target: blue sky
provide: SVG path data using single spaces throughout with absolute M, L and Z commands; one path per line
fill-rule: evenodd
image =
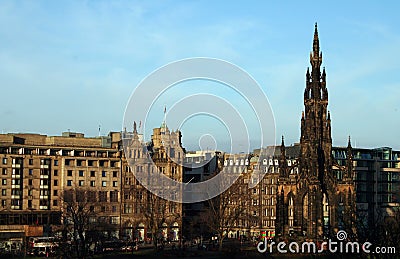
M 241 67 L 257 80 L 268 97 L 275 116 L 277 140 L 284 134 L 287 145 L 299 141 L 300 121 L 305 83 L 305 74 L 309 59 L 315 22 L 318 22 L 321 49 L 324 57 L 323 64 L 326 68 L 334 145 L 345 145 L 349 134 L 353 137 L 353 145 L 360 147 L 391 146 L 400 150 L 399 136 L 400 122 L 400 20 L 398 16 L 399 4 L 396 0 L 379 3 L 375 1 L 330 1 L 290 1 L 283 3 L 276 1 L 48 1 L 0 1 L 0 83 L 1 87 L 0 104 L 0 129 L 4 132 L 30 132 L 58 135 L 67 130 L 83 132 L 88 136 L 96 136 L 101 124 L 101 134 L 121 130 L 124 112 L 130 95 L 143 78 L 162 65 L 179 59 L 193 57 L 211 57 L 226 60 Z M 194 142 L 183 133 L 184 145 L 194 149 Z M 160 115 L 162 119 L 163 105 L 159 103 Z M 154 127 L 159 126 L 159 121 L 155 120 Z

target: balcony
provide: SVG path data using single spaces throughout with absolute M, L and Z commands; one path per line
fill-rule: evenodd
M 46 199 L 46 200 L 50 197 L 47 195 L 40 195 L 40 199 Z
M 40 189 L 47 189 L 50 187 L 47 185 L 40 185 Z
M 21 164 L 12 164 L 12 168 L 21 168 Z
M 48 208 L 48 206 L 39 206 L 39 209 L 43 210 L 47 210 Z
M 48 169 L 49 167 L 49 165 L 43 164 L 45 165 L 40 165 L 40 168 L 43 169 Z
M 20 199 L 20 195 L 11 195 L 11 199 Z
M 18 184 L 19 185 L 14 184 L 10 187 L 13 189 L 20 189 L 21 186 Z
M 20 209 L 21 208 L 20 205 L 11 205 L 11 209 Z
M 48 179 L 49 177 L 49 175 L 40 175 L 40 179 Z
M 16 179 L 20 178 L 20 174 L 12 174 L 12 178 L 18 178 Z

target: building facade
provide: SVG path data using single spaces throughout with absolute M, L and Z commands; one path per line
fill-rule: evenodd
M 125 239 L 132 239 L 148 241 L 157 236 L 152 234 L 150 218 L 151 199 L 149 192 L 135 179 L 134 172 L 144 167 L 130 167 L 122 147 L 121 133 L 110 133 L 107 137 L 87 138 L 81 133 L 66 132 L 61 136 L 50 136 L 35 134 L 0 134 L 1 205 L 0 210 L 0 222 L 1 228 L 0 239 L 9 239 L 14 237 L 22 242 L 23 237 L 29 235 L 23 226 L 42 226 L 42 231 L 37 231 L 31 235 L 53 235 L 67 224 L 71 224 L 68 212 L 68 208 L 77 203 L 84 204 L 91 212 L 90 220 L 91 224 L 102 222 L 102 231 L 108 235 Z M 147 145 L 157 167 L 179 180 L 182 176 L 182 168 L 174 164 L 169 160 L 161 143 L 161 134 L 171 137 L 177 144 L 176 154 L 183 155 L 183 150 L 180 145 L 180 132 L 171 132 L 166 128 L 155 128 L 152 140 Z M 182 217 L 181 204 L 168 202 L 165 206 L 165 213 L 153 216 L 166 219 L 158 230 L 165 239 L 175 240 L 179 238 Z M 132 149 L 132 153 L 139 157 L 147 154 Z M 136 129 L 132 132 L 134 141 L 139 141 Z
M 94 193 L 97 198 L 106 201 L 94 209 L 111 223 L 117 225 L 119 221 L 120 201 L 121 159 L 117 148 L 112 146 L 118 144 L 113 142 L 117 134 L 111 134 L 107 137 L 95 138 L 84 138 L 83 134 L 67 132 L 60 136 L 48 136 L 36 134 L 0 134 L 0 146 L 2 190 L 0 213 L 0 221 L 2 225 L 30 225 L 43 226 L 44 234 L 48 235 L 52 233 L 51 226 L 62 226 L 64 220 L 63 215 L 65 208 L 64 200 L 65 192 L 72 190 L 87 190 Z M 6 226 L 3 232 L 7 232 Z
M 134 127 L 133 134 L 128 136 L 125 132 L 125 155 L 131 171 L 126 174 L 126 183 L 123 188 L 124 198 L 123 205 L 130 209 L 124 211 L 123 216 L 126 220 L 124 224 L 126 231 L 132 230 L 128 235 L 140 240 L 156 238 L 162 240 L 178 241 L 181 237 L 182 229 L 182 203 L 172 202 L 156 196 L 154 192 L 160 195 L 164 192 L 168 190 L 168 186 L 166 186 L 155 176 L 157 172 L 173 180 L 182 182 L 183 176 L 183 168 L 182 164 L 185 156 L 185 151 L 182 146 L 181 141 L 182 136 L 180 131 L 170 131 L 164 122 L 160 128 L 153 129 L 153 134 L 149 143 L 145 143 L 137 130 L 135 122 Z M 151 186 L 152 193 L 142 185 Z

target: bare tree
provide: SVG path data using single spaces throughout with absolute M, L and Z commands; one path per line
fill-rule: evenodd
M 231 187 L 215 198 L 208 200 L 208 207 L 200 214 L 200 220 L 210 228 L 210 231 L 216 234 L 218 238 L 218 246 L 220 251 L 222 249 L 224 240 L 227 236 L 229 232 L 235 229 L 247 229 L 248 221 L 251 218 L 249 209 L 250 195 L 247 184 L 244 184 L 243 177 L 242 175 Z
M 94 244 L 100 240 L 102 236 L 100 229 L 106 223 L 99 220 L 98 215 L 95 210 L 96 206 L 98 205 L 97 192 L 93 190 L 79 189 L 72 189 L 68 190 L 65 190 L 61 196 L 64 212 L 64 226 L 62 230 L 63 242 L 64 247 L 60 247 L 65 256 L 73 258 L 84 258 L 88 256 Z
M 141 210 L 142 211 L 148 227 L 148 229 L 151 233 L 151 238 L 155 249 L 157 249 L 159 242 L 162 239 L 160 230 L 167 219 L 167 209 L 168 201 L 157 196 L 153 194 L 146 190 L 146 194 L 143 200 L 140 204 Z

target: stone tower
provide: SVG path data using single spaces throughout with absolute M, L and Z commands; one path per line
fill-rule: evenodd
M 330 113 L 327 109 L 328 103 L 328 94 L 326 86 L 326 74 L 324 68 L 321 74 L 322 54 L 320 51 L 317 25 L 316 23 L 313 42 L 313 50 L 310 54 L 311 74 L 308 68 L 306 74 L 306 87 L 304 93 L 304 102 L 305 110 L 302 115 L 301 122 L 300 155 L 299 159 L 300 177 L 301 181 L 298 192 L 298 205 L 302 215 L 300 219 L 303 233 L 311 237 L 315 237 L 322 236 L 324 229 L 327 231 L 331 222 L 332 214 L 329 210 L 329 202 L 335 191 L 331 189 L 335 184 L 332 174 L 332 169 L 331 152 L 332 148 L 331 127 Z
M 331 235 L 340 228 L 339 220 L 338 210 L 341 201 L 340 196 L 343 192 L 354 194 L 354 185 L 350 176 L 345 179 L 337 179 L 332 170 L 333 165 L 332 150 L 331 123 L 330 113 L 327 108 L 328 104 L 328 92 L 326 86 L 326 73 L 324 67 L 321 72 L 322 52 L 320 51 L 317 24 L 315 24 L 313 44 L 313 49 L 310 55 L 311 73 L 308 67 L 306 74 L 306 87 L 304 93 L 304 101 L 305 111 L 302 112 L 300 146 L 298 161 L 299 175 L 290 175 L 288 171 L 290 171 L 285 160 L 285 147 L 283 141 L 281 146 L 280 171 L 277 204 L 278 213 L 277 224 L 277 232 L 283 236 L 294 232 L 310 238 L 317 239 Z M 352 161 L 348 161 L 345 176 L 351 175 L 351 165 Z M 345 204 L 355 206 L 354 198 L 351 202 Z M 350 220 L 352 215 L 343 217 Z M 292 217 L 294 223 L 290 223 Z

